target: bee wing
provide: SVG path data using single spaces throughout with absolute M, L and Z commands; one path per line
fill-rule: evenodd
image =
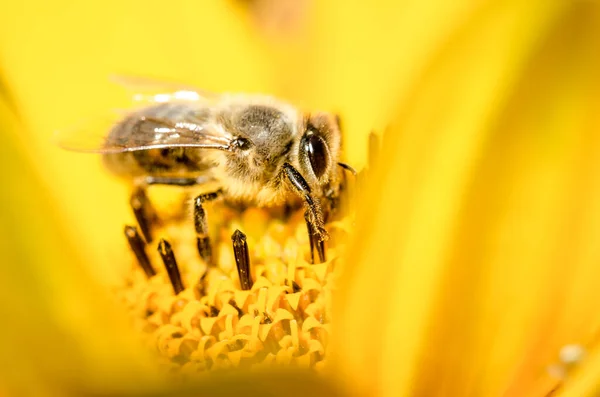
M 111 81 L 121 86 L 131 93 L 134 102 L 141 103 L 159 103 L 179 101 L 186 102 L 211 102 L 219 98 L 220 95 L 189 85 L 158 79 L 147 77 L 124 75 L 112 75 Z
M 205 120 L 190 116 L 182 117 L 180 113 L 157 116 L 151 107 L 142 111 L 131 114 L 123 119 L 115 121 L 112 117 L 96 120 L 87 123 L 82 127 L 57 132 L 55 136 L 57 144 L 62 148 L 73 151 L 93 153 L 117 153 L 141 150 L 180 147 L 190 147 L 223 150 L 231 150 L 231 143 L 232 137 L 213 126 Z

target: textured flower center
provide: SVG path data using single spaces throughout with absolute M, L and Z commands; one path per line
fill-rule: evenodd
M 194 200 L 194 216 L 175 216 L 170 221 L 157 220 L 156 212 L 138 207 L 140 229 L 144 230 L 145 239 L 134 226 L 126 226 L 125 233 L 133 253 L 129 271 L 123 286 L 117 289 L 118 298 L 129 310 L 135 329 L 141 333 L 149 348 L 155 351 L 162 365 L 178 374 L 190 375 L 201 371 L 240 367 L 288 365 L 319 369 L 325 364 L 330 333 L 330 315 L 331 299 L 341 267 L 341 258 L 353 218 L 345 211 L 332 212 L 326 227 L 330 235 L 329 241 L 322 243 L 312 237 L 302 209 L 238 209 L 218 200 L 207 200 L 200 197 Z M 149 202 L 145 194 L 133 199 L 135 211 L 136 204 Z M 341 202 L 349 196 L 345 190 Z M 150 232 L 148 223 L 155 224 Z

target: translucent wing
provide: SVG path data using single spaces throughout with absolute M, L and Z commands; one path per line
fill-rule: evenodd
M 209 121 L 210 109 L 189 103 L 165 103 L 144 108 L 119 119 L 112 117 L 91 121 L 78 128 L 57 132 L 56 137 L 58 145 L 64 149 L 82 152 L 99 153 L 116 153 L 139 150 L 181 147 L 191 147 L 222 150 L 230 150 L 232 138 L 229 134 L 211 125 Z
M 124 75 L 112 75 L 111 81 L 125 88 L 131 95 L 133 100 L 138 103 L 161 103 L 178 101 L 187 102 L 202 102 L 206 103 L 211 102 L 219 98 L 217 94 L 189 85 L 147 77 Z

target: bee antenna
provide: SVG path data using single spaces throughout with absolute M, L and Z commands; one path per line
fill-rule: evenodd
M 357 172 L 354 168 L 347 164 L 342 162 L 338 162 L 337 165 L 345 170 L 350 172 L 352 175 L 356 177 L 357 176 Z

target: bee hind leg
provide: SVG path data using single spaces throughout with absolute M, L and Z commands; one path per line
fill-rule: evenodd
M 134 190 L 130 198 L 130 205 L 140 229 L 146 243 L 151 243 L 153 239 L 151 231 L 152 224 L 156 223 L 158 220 L 157 214 L 155 210 L 147 196 L 145 186 L 139 184 Z
M 192 177 L 180 177 L 156 176 L 146 175 L 134 181 L 135 188 L 130 199 L 130 204 L 141 232 L 146 242 L 151 243 L 153 239 L 151 230 L 153 225 L 159 221 L 157 213 L 147 196 L 146 191 L 147 187 L 151 185 L 189 186 L 207 183 L 210 179 L 206 176 Z

